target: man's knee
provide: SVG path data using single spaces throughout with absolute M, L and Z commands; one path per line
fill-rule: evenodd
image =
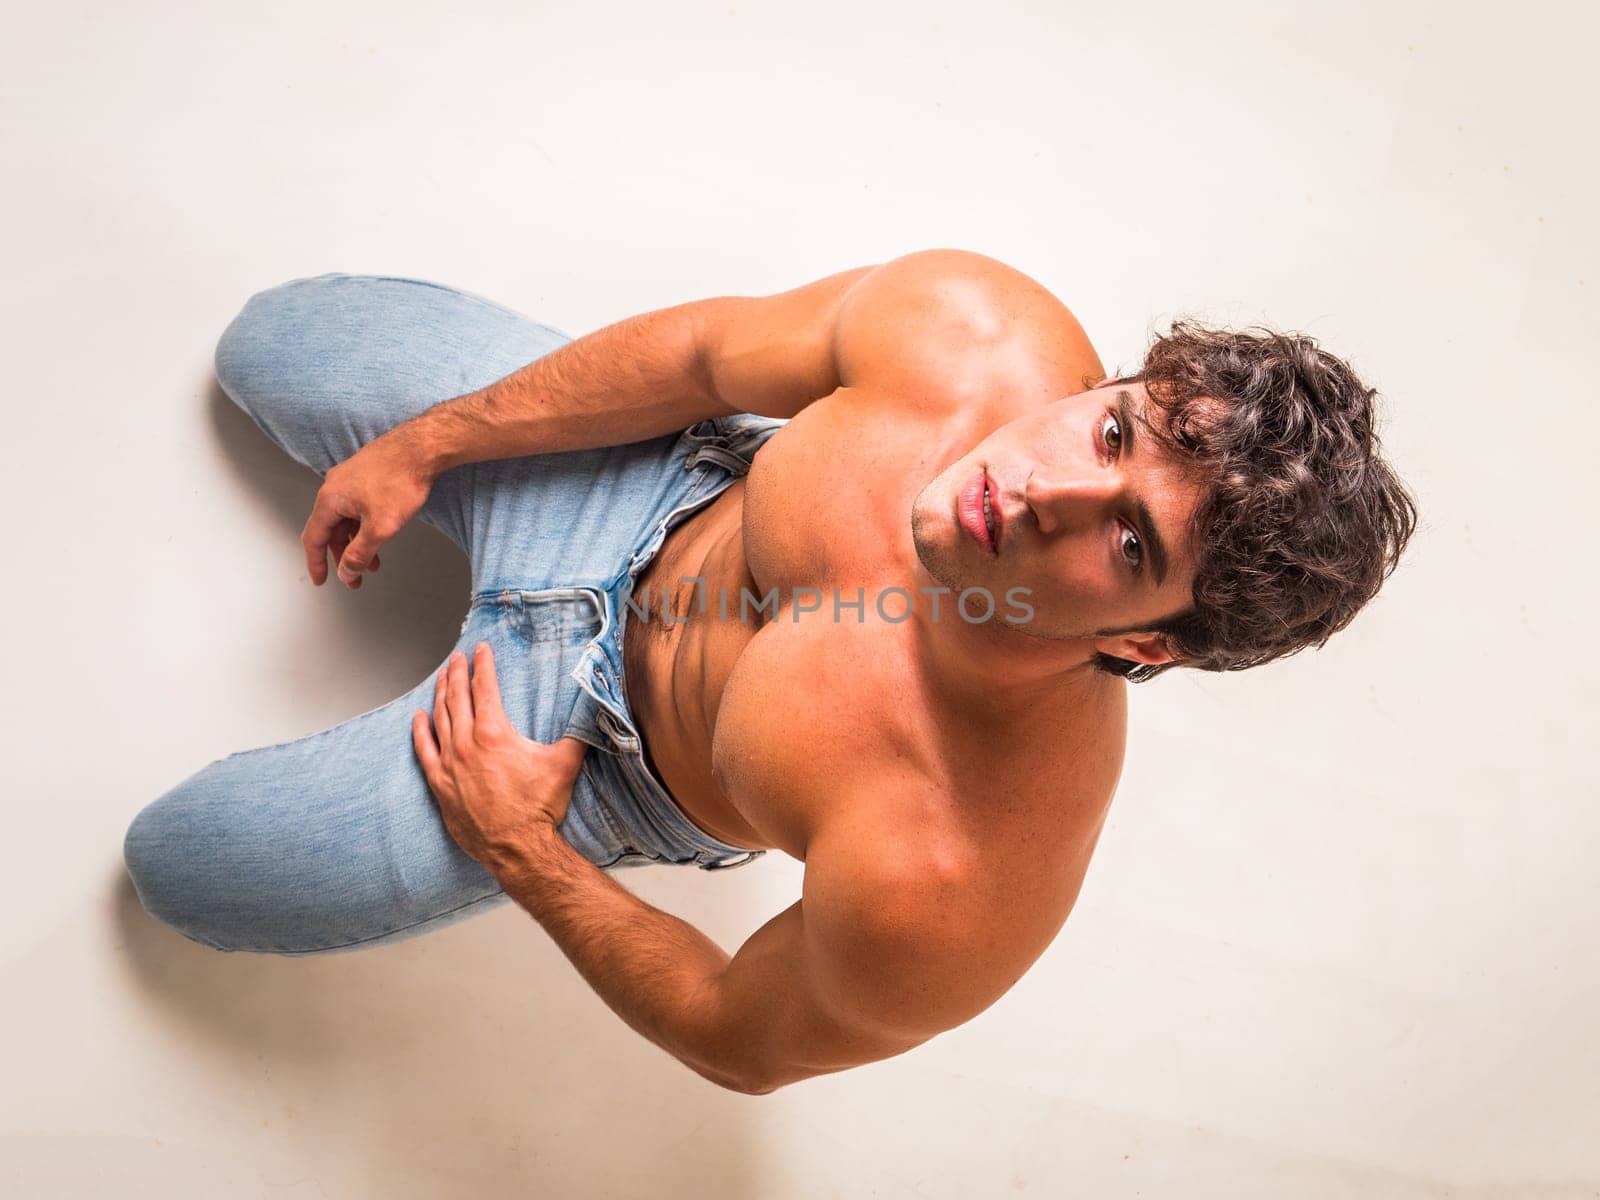
M 329 313 L 336 310 L 337 295 L 325 284 L 335 276 L 319 276 L 292 280 L 252 295 L 222 333 L 214 351 L 214 371 L 221 389 L 277 446 L 295 460 L 320 474 L 350 450 L 345 416 L 335 398 L 339 344 L 349 340 L 337 327 L 330 333 Z
M 123 846 L 124 863 L 141 905 L 148 914 L 191 940 L 213 949 L 229 949 L 212 940 L 192 918 L 195 910 L 185 886 L 187 873 L 184 866 L 190 852 L 181 822 L 174 821 L 174 803 L 164 798 L 146 806 L 134 819 L 125 834 Z
M 223 391 L 237 404 L 250 412 L 270 387 L 274 344 L 282 332 L 284 292 L 296 285 L 290 282 L 254 294 L 226 327 L 217 342 L 213 357 L 214 372 Z

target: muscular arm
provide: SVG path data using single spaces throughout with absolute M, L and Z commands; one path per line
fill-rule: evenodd
M 451 468 L 479 461 L 631 443 L 680 431 L 706 418 L 738 412 L 793 409 L 838 387 L 833 342 L 837 309 L 854 284 L 875 269 L 868 267 L 833 275 L 785 293 L 754 299 L 727 297 L 698 301 L 629 318 L 566 344 L 480 390 L 439 404 L 377 437 L 328 472 L 301 535 L 309 578 L 318 586 L 325 581 L 330 550 L 342 582 L 354 589 L 379 563 L 378 550 L 421 510 L 438 475 Z
M 900 1054 L 980 1012 L 1013 981 L 986 970 L 982 932 L 955 915 L 959 907 L 939 903 L 940 873 L 899 859 L 890 865 L 848 840 L 812 847 L 801 900 L 765 924 L 731 958 L 694 927 L 641 901 L 570 848 L 552 828 L 493 870 L 507 893 L 540 922 L 595 991 L 631 1027 L 715 1084 L 748 1094 L 763 1094 L 793 1082 Z
M 973 252 L 941 249 L 915 252 L 879 265 L 854 268 L 769 297 L 729 296 L 700 300 L 632 317 L 568 343 L 480 390 L 439 404 L 372 441 L 328 473 L 302 535 L 311 581 L 323 583 L 329 549 L 347 586 L 358 587 L 363 573 L 376 568 L 378 549 L 421 509 L 438 474 L 463 463 L 635 442 L 680 431 L 705 418 L 746 412 L 788 419 L 819 398 L 844 391 L 925 410 L 982 401 L 998 386 L 1055 392 L 1060 381 L 1099 371 L 1099 362 L 1074 316 L 1042 286 L 1005 264 Z
M 676 432 L 707 418 L 736 412 L 798 407 L 837 388 L 831 339 L 836 307 L 854 283 L 874 268 L 865 267 L 837 274 L 771 297 L 723 297 L 699 300 L 631 317 L 569 342 L 479 391 L 436 405 L 396 430 L 432 474 L 469 462 L 628 443 Z M 740 394 L 758 407 L 734 407 L 721 384 L 747 370 L 754 373 Z
M 957 391 L 977 346 L 995 355 L 1017 353 L 1034 369 L 1051 356 L 1092 358 L 1093 352 L 1072 314 L 1040 284 L 997 260 L 969 251 L 935 248 L 836 273 L 790 290 L 766 296 L 727 296 L 699 300 L 631 317 L 576 339 L 477 392 L 441 403 L 399 428 L 435 473 L 466 462 L 633 442 L 681 430 L 704 418 L 742 412 L 787 418 L 839 388 L 872 385 L 915 404 L 918 393 Z
M 980 401 L 1008 381 L 1024 390 L 1046 379 L 1068 379 L 1086 389 L 1103 373 L 1090 341 L 1071 311 L 1041 284 L 1006 264 L 977 252 L 930 248 L 775 297 L 718 299 L 700 315 L 700 351 L 713 392 L 726 408 L 788 419 L 813 401 L 842 387 L 882 403 L 929 411 Z

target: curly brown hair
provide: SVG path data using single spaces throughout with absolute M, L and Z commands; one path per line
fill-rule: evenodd
M 1346 362 L 1324 350 L 1311 338 L 1257 327 L 1234 332 L 1179 318 L 1168 334 L 1156 336 L 1138 373 L 1105 384 L 1143 382 L 1151 401 L 1146 413 L 1150 436 L 1198 470 L 1209 485 L 1188 529 L 1198 564 L 1190 608 L 1157 624 L 1176 660 L 1151 666 L 1100 654 L 1095 666 L 1137 683 L 1177 666 L 1224 672 L 1257 666 L 1324 643 L 1372 599 L 1394 568 L 1417 523 L 1416 503 L 1383 458 L 1373 422 L 1376 390 L 1365 385 Z

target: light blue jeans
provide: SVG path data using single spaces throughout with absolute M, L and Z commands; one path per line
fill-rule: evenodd
M 680 862 L 710 869 L 747 863 L 759 856 L 708 836 L 689 821 L 651 769 L 627 703 L 622 649 L 635 577 L 657 553 L 669 529 L 711 501 L 749 468 L 756 451 L 784 422 L 744 413 L 703 421 L 681 433 L 618 446 L 468 464 L 440 474 L 420 518 L 448 535 L 471 559 L 472 597 L 456 646 L 491 644 L 507 712 L 526 736 L 547 743 L 569 734 L 590 744 L 561 833 L 577 852 L 600 868 Z M 340 951 L 410 938 L 510 902 L 494 878 L 449 837 L 412 746 L 411 714 L 433 707 L 434 672 L 403 696 L 324 731 L 216 760 L 155 799 L 135 817 L 125 836 L 124 859 L 145 910 L 193 940 L 214 948 L 295 955 Z M 252 296 L 218 341 L 214 367 L 223 390 L 290 456 L 321 474 L 381 433 L 441 401 L 478 390 L 571 340 L 567 335 L 482 298 L 429 282 L 387 277 L 331 274 L 292 281 Z

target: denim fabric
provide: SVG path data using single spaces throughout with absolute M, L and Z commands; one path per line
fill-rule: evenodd
M 456 646 L 491 644 L 507 712 L 525 735 L 547 743 L 569 734 L 590 744 L 561 833 L 577 852 L 602 869 L 670 862 L 713 869 L 744 864 L 760 856 L 712 838 L 692 824 L 650 769 L 626 699 L 622 645 L 635 578 L 659 551 L 668 531 L 746 472 L 758 448 L 785 422 L 745 414 L 705 420 L 678 434 L 618 446 L 467 464 L 440 475 L 420 516 L 460 545 L 471 561 L 472 597 Z M 453 843 L 411 746 L 411 713 L 433 708 L 434 672 L 396 700 L 316 734 L 218 759 L 159 796 L 136 815 L 125 836 L 124 858 L 145 910 L 193 940 L 218 949 L 297 955 L 338 951 L 406 939 L 510 902 L 491 874 Z M 252 296 L 218 341 L 214 365 L 223 390 L 287 453 L 320 474 L 373 438 L 440 401 L 478 390 L 570 340 L 566 334 L 477 296 L 425 281 L 331 273 L 293 281 Z

